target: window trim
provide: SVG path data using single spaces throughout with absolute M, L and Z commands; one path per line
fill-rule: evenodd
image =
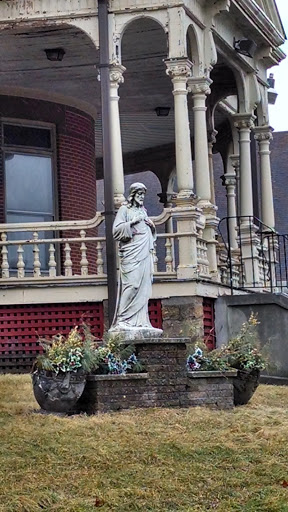
M 6 193 L 6 180 L 5 157 L 7 153 L 23 154 L 43 156 L 51 156 L 52 178 L 53 219 L 55 221 L 59 220 L 58 184 L 57 160 L 56 149 L 56 128 L 55 124 L 51 123 L 33 120 L 5 117 L 1 117 L 1 146 L 3 158 L 3 170 L 4 196 L 4 205 L 5 223 L 7 218 Z M 4 145 L 4 125 L 7 125 L 18 126 L 30 128 L 49 129 L 51 134 L 51 149 L 39 148 L 32 146 L 22 146 Z

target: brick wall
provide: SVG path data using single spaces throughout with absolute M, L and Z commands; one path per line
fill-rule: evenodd
M 72 107 L 33 99 L 0 96 L 0 109 L 1 117 L 7 117 L 11 119 L 23 119 L 27 122 L 36 120 L 45 123 L 52 123 L 56 130 L 56 178 L 58 198 L 57 197 L 58 216 L 59 220 L 70 220 L 91 219 L 96 213 L 96 175 L 95 152 L 94 121 L 91 116 Z M 1 151 L 0 162 L 0 222 L 5 222 L 5 200 L 3 158 Z M 78 273 L 80 257 L 80 245 L 72 249 L 73 270 Z M 91 271 L 95 270 L 96 250 L 88 245 L 88 262 L 94 262 L 94 266 L 90 266 Z M 64 236 L 80 236 L 76 231 L 69 233 L 65 231 Z M 96 234 L 96 231 L 87 233 L 87 236 Z
M 84 412 L 90 414 L 100 412 L 117 411 L 123 409 L 153 407 L 175 407 L 208 406 L 212 408 L 229 409 L 233 407 L 233 379 L 237 371 L 223 373 L 219 372 L 187 372 L 186 365 L 187 352 L 186 347 L 187 339 L 171 339 L 167 338 L 134 342 L 138 359 L 144 366 L 146 372 L 141 374 L 119 375 L 89 375 L 83 394 L 76 405 L 75 412 Z

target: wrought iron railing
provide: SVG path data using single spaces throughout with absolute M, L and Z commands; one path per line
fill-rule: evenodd
M 250 216 L 239 216 L 235 217 L 226 217 L 221 219 L 218 229 L 219 232 L 218 261 L 222 283 L 230 286 L 232 294 L 234 288 L 250 289 L 255 289 L 272 292 L 286 292 L 288 284 L 288 235 L 284 234 L 280 234 L 257 218 Z M 237 235 L 233 234 L 234 229 Z

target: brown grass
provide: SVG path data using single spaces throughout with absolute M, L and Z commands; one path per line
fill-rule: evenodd
M 284 485 L 288 478 L 288 387 L 260 386 L 249 404 L 227 412 L 210 410 L 202 408 L 137 410 L 91 417 L 84 416 L 62 417 L 38 414 L 38 407 L 34 400 L 29 376 L 9 376 L 0 376 L 0 463 L 0 512 L 38 512 L 42 510 L 64 512 L 87 512 L 96 510 L 124 512 L 132 511 L 155 512 L 177 511 L 258 512 L 288 512 L 288 488 Z

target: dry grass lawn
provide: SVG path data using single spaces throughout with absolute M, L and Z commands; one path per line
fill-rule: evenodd
M 92 512 L 98 508 L 102 511 L 133 512 L 199 511 L 234 512 L 288 512 L 288 387 L 260 386 L 249 404 L 227 412 L 198 408 L 137 410 L 91 417 L 84 416 L 62 417 L 38 414 L 38 406 L 34 400 L 29 376 L 1 375 L 0 380 L 0 512 L 38 512 L 42 510 L 50 512 Z

